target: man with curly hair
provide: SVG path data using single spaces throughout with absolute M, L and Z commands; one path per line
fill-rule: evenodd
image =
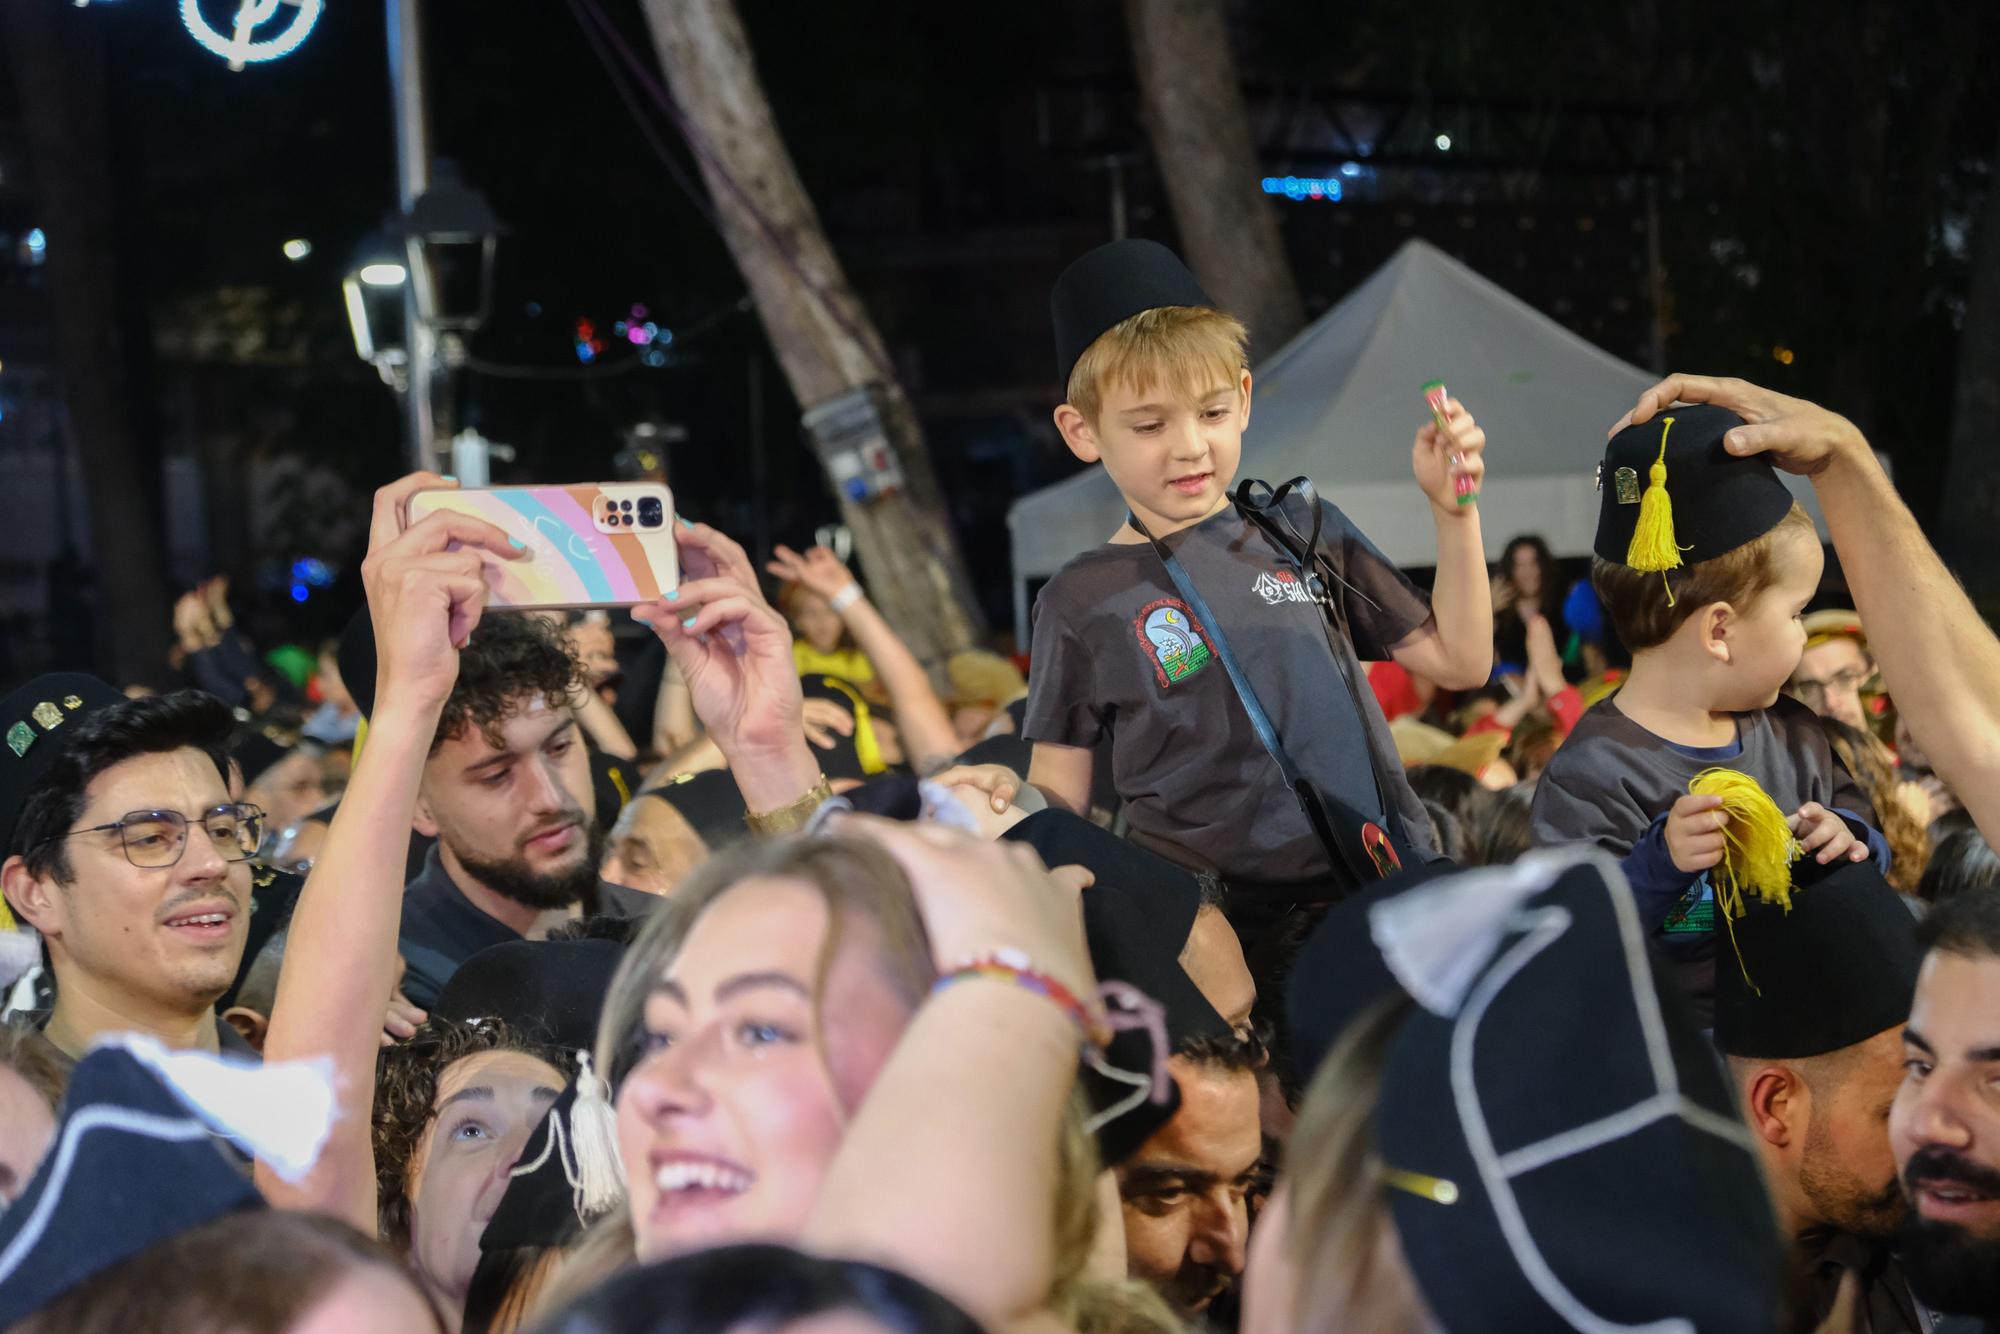
M 560 629 L 535 616 L 493 615 L 482 619 L 459 658 L 458 676 L 433 738 L 414 816 L 415 831 L 437 839 L 421 873 L 407 886 L 401 925 L 401 951 L 408 964 L 402 990 L 415 1005 L 428 1009 L 458 966 L 483 948 L 513 940 L 543 938 L 551 928 L 584 912 L 641 916 L 657 899 L 598 882 L 602 845 L 588 755 L 572 706 L 581 672 Z M 360 698 L 372 705 L 372 669 Z

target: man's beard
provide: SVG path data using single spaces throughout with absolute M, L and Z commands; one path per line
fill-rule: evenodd
M 1912 1291 L 1930 1308 L 1941 1312 L 1993 1318 L 2000 1315 L 2000 1238 L 1978 1236 L 1959 1224 L 1925 1219 L 1913 1203 L 1894 1245 Z M 1904 1169 L 1903 1180 L 1906 1190 L 1926 1181 L 1955 1181 L 2000 1199 L 2000 1173 L 1935 1146 L 1917 1151 Z
M 506 861 L 487 861 L 469 854 L 446 835 L 440 835 L 465 871 L 481 885 L 524 906 L 545 912 L 565 908 L 593 897 L 605 843 L 604 835 L 594 822 L 584 818 L 580 809 L 572 809 L 559 819 L 534 830 L 524 837 L 514 857 Z M 572 868 L 540 873 L 531 868 L 522 850 L 529 840 L 572 822 L 585 833 L 584 855 Z
M 1817 1127 L 1809 1130 L 1800 1172 L 1800 1189 L 1820 1221 L 1847 1234 L 1872 1240 L 1885 1240 L 1892 1236 L 1904 1219 L 1907 1208 L 1899 1181 L 1892 1173 L 1884 1189 L 1870 1194 L 1861 1180 L 1840 1160 L 1829 1138 Z

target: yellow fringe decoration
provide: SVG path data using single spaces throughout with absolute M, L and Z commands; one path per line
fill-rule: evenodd
M 1744 894 L 1747 890 L 1766 903 L 1775 903 L 1790 913 L 1792 884 L 1790 866 L 1802 852 L 1784 813 L 1753 778 L 1737 770 L 1715 767 L 1699 772 L 1688 784 L 1691 794 L 1721 797 L 1727 820 L 1722 830 L 1725 843 L 1723 861 L 1709 872 L 1716 903 L 1747 986 L 1761 996 L 1761 991 L 1751 981 L 1733 934 L 1733 919 L 1745 915 Z
M 1663 417 L 1659 456 L 1648 470 L 1648 484 L 1641 498 L 1641 508 L 1625 563 L 1629 568 L 1649 572 L 1662 572 L 1669 607 L 1675 604 L 1670 583 L 1665 579 L 1664 572 L 1683 565 L 1674 530 L 1671 499 L 1666 489 L 1667 471 L 1664 459 L 1668 434 L 1675 418 Z

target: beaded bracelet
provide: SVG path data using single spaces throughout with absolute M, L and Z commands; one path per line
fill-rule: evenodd
M 932 988 L 934 994 L 959 981 L 981 977 L 1008 982 L 1053 1001 L 1069 1015 L 1080 1031 L 1092 1045 L 1101 1048 L 1110 1041 L 1112 1034 L 1108 1026 L 1097 1023 L 1081 1000 L 1057 979 L 1034 968 L 1026 956 L 1015 950 L 1002 950 L 972 960 L 939 977 Z

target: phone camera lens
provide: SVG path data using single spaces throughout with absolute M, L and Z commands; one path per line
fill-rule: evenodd
M 619 508 L 624 511 L 630 511 L 632 508 L 632 502 L 628 499 L 618 502 Z
M 637 511 L 639 525 L 648 528 L 657 528 L 663 526 L 663 502 L 656 496 L 645 496 L 640 498 Z

